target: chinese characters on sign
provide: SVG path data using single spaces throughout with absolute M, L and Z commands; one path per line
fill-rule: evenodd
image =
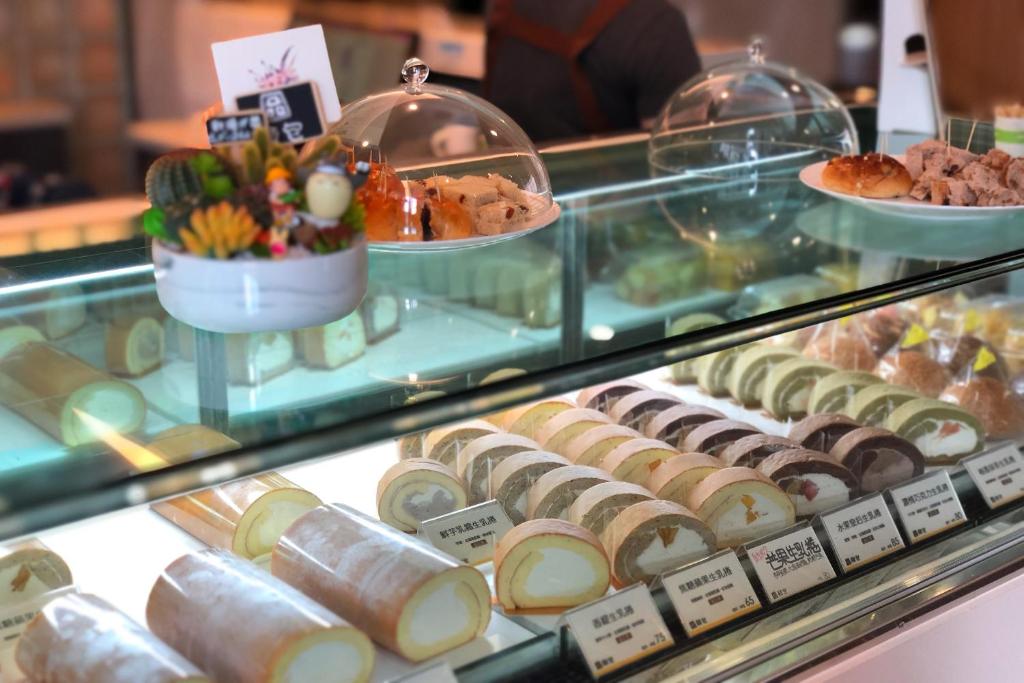
M 982 453 L 963 460 L 963 464 L 971 478 L 985 499 L 990 509 L 999 507 L 1024 496 L 1024 462 L 1017 447 L 1011 443 L 988 453 Z
M 595 678 L 608 674 L 664 648 L 672 646 L 674 642 L 648 589 L 645 584 L 636 584 L 628 588 L 567 612 L 562 617 L 572 632 Z
M 693 637 L 760 608 L 761 604 L 734 551 L 725 550 L 712 556 L 664 575 L 662 581 L 688 637 Z
M 911 544 L 917 543 L 929 537 L 966 522 L 966 516 L 946 470 L 936 470 L 890 490 L 898 514 Z
M 78 591 L 77 587 L 73 585 L 43 593 L 33 598 L 21 601 L 10 606 L 0 614 L 0 653 L 14 647 L 28 624 L 42 609 L 46 604 L 60 596 Z
M 312 82 L 303 82 L 279 88 L 251 93 L 239 96 L 236 101 L 239 110 L 260 109 L 266 116 L 271 136 L 276 141 L 297 144 L 309 139 L 322 135 L 326 129 L 319 99 Z
M 813 529 L 806 523 L 766 541 L 748 545 L 745 549 L 753 565 L 757 576 L 769 600 L 773 603 L 818 585 L 835 577 L 835 573 Z
M 841 568 L 846 573 L 888 554 L 904 548 L 904 544 L 882 494 L 876 494 L 856 501 L 821 516 L 822 524 L 826 530 Z
M 496 544 L 513 526 L 506 513 L 497 501 L 492 500 L 422 522 L 421 530 L 435 547 L 469 564 L 477 564 L 492 559 Z
M 252 139 L 254 131 L 267 125 L 265 114 L 261 111 L 253 110 L 238 113 L 222 115 L 209 118 L 206 123 L 208 138 L 211 146 L 226 144 L 242 143 Z

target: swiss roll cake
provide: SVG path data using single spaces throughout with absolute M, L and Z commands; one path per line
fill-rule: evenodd
M 526 520 L 527 506 L 527 493 L 535 481 L 548 471 L 573 464 L 569 460 L 557 454 L 543 451 L 525 451 L 508 456 L 492 470 L 490 484 L 491 494 L 503 507 L 513 524 L 519 524 Z
M 755 540 L 760 537 L 788 527 L 794 523 L 796 514 L 795 507 L 788 495 L 766 476 L 755 470 L 743 467 L 732 467 L 718 470 L 708 475 L 691 492 L 688 508 L 704 521 L 716 536 L 719 547 L 735 547 Z
M 507 457 L 519 452 L 541 450 L 538 444 L 530 438 L 514 434 L 496 433 L 480 437 L 467 444 L 459 454 L 457 462 L 457 474 L 466 484 L 469 504 L 475 504 L 485 501 L 493 493 L 489 490 L 490 478 L 495 468 Z
M 800 447 L 800 444 L 788 438 L 763 434 L 754 434 L 740 438 L 729 445 L 719 453 L 719 458 L 726 467 L 741 466 L 755 468 L 764 459 L 776 452 Z
M 569 508 L 568 520 L 590 531 L 600 538 L 605 528 L 620 511 L 637 502 L 654 499 L 654 495 L 642 486 L 633 483 L 620 481 L 612 481 L 598 484 L 582 492 Z
M 550 518 L 567 520 L 569 508 L 582 492 L 601 483 L 614 480 L 612 476 L 603 470 L 595 467 L 574 465 L 551 470 L 536 480 L 530 488 L 527 495 L 527 519 Z
M 870 373 L 861 371 L 840 371 L 819 379 L 813 388 L 810 395 L 807 412 L 812 415 L 826 413 L 841 413 L 845 411 L 851 399 L 861 388 L 883 382 L 880 378 Z
M 650 420 L 645 430 L 645 436 L 663 441 L 672 445 L 681 446 L 682 441 L 694 428 L 707 422 L 727 418 L 724 414 L 713 408 L 694 405 L 678 405 L 669 408 L 659 413 Z
M 453 469 L 431 459 L 419 458 L 400 461 L 387 470 L 379 482 L 377 490 L 377 511 L 381 521 L 403 532 L 416 532 L 421 522 L 467 507 L 467 495 L 464 483 Z
M 424 439 L 422 456 L 437 461 L 449 467 L 456 468 L 458 454 L 467 444 L 480 437 L 500 432 L 495 426 L 483 420 L 478 419 L 454 425 L 450 425 L 434 429 L 427 433 Z
M 702 355 L 696 361 L 697 385 L 709 395 L 715 397 L 728 395 L 729 391 L 728 383 L 735 362 L 743 347 L 735 347 Z
M 924 469 L 924 456 L 914 444 L 888 430 L 872 427 L 861 427 L 850 432 L 840 438 L 830 453 L 834 459 L 851 471 L 858 480 L 860 493 L 874 493 L 922 474 Z
M 721 324 L 726 320 L 714 314 L 704 313 L 697 313 L 684 316 L 671 323 L 667 332 L 668 337 L 685 334 Z M 688 359 L 671 365 L 671 376 L 673 381 L 678 384 L 690 384 L 695 383 L 697 378 L 696 359 Z
M 698 452 L 710 455 L 717 455 L 732 443 L 746 436 L 761 433 L 758 429 L 746 423 L 733 420 L 725 419 L 721 420 L 711 421 L 694 428 L 685 438 L 680 445 L 680 450 L 684 452 Z
M 643 484 L 651 472 L 661 465 L 667 459 L 679 454 L 678 450 L 666 443 L 647 438 L 639 438 L 625 442 L 608 453 L 602 461 L 601 468 L 611 474 L 613 478 L 638 484 Z
M 793 425 L 790 430 L 789 435 L 790 440 L 797 442 L 800 447 L 817 451 L 828 453 L 838 440 L 847 433 L 861 426 L 856 422 L 847 416 L 838 414 L 820 414 L 807 416 Z
M 953 464 L 965 456 L 981 451 L 985 444 L 985 431 L 980 421 L 972 414 L 953 404 L 933 399 L 919 398 L 907 402 L 892 412 L 885 424 L 888 429 L 912 443 L 923 455 L 928 464 Z
M 616 447 L 629 440 L 640 438 L 640 434 L 630 428 L 615 424 L 597 426 L 572 439 L 565 448 L 565 456 L 575 464 L 590 466 L 599 466 L 607 454 Z
M 680 399 L 667 393 L 650 390 L 645 390 L 627 395 L 618 400 L 610 410 L 609 415 L 614 422 L 642 432 L 653 417 L 662 411 L 682 403 Z
M 592 409 L 577 408 L 564 411 L 549 419 L 537 432 L 537 441 L 543 449 L 552 452 L 563 453 L 568 443 L 577 436 L 595 427 L 612 423 L 614 421 L 603 413 Z
M 521 435 L 532 439 L 536 439 L 538 431 L 547 421 L 559 413 L 568 410 L 579 407 L 570 400 L 556 397 L 547 399 L 510 409 L 503 414 L 501 420 L 503 429 L 511 433 Z
M 798 352 L 790 347 L 759 344 L 747 347 L 736 357 L 728 382 L 728 393 L 743 406 L 755 406 L 761 403 L 765 378 L 772 367 L 782 361 L 798 356 Z
M 838 463 L 828 454 L 804 448 L 776 452 L 761 462 L 757 469 L 778 485 L 790 498 L 795 506 L 797 517 L 809 517 L 846 503 L 856 495 L 858 483 L 852 472 Z
M 0 547 L 0 609 L 6 609 L 20 602 L 27 601 L 49 592 L 71 586 L 73 582 L 71 570 L 63 559 L 39 540 L 34 538 L 15 542 L 7 543 Z
M 881 383 L 863 387 L 854 394 L 844 412 L 854 421 L 865 426 L 884 426 L 892 412 L 905 403 L 923 396 L 908 388 Z
M 835 367 L 822 362 L 801 358 L 794 358 L 779 363 L 770 369 L 765 381 L 762 405 L 773 416 L 782 420 L 801 417 L 807 413 L 811 392 L 820 379 L 835 372 Z
M 616 381 L 610 382 L 587 388 L 580 391 L 576 398 L 576 402 L 579 407 L 598 410 L 607 414 L 616 401 L 620 398 L 634 392 L 649 389 L 646 385 L 631 379 L 623 379 Z
M 724 467 L 719 458 L 702 453 L 684 453 L 670 458 L 651 473 L 646 483 L 647 488 L 654 493 L 657 498 L 676 502 L 687 506 L 692 489 L 711 473 Z

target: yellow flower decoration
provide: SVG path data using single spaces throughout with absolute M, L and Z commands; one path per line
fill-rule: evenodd
M 261 230 L 245 207 L 234 207 L 226 201 L 204 209 L 196 209 L 191 213 L 190 228 L 180 230 L 181 240 L 187 249 L 196 256 L 227 259 L 239 252 L 249 249 Z

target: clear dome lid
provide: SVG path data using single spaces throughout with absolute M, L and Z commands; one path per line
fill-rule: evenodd
M 678 177 L 682 183 L 692 184 L 702 197 L 696 202 L 682 198 L 664 205 L 667 216 L 681 229 L 727 239 L 750 237 L 773 225 L 784 225 L 787 211 L 798 208 L 810 193 L 796 180 L 802 167 L 842 154 L 858 152 L 857 132 L 848 111 L 836 94 L 792 68 L 765 61 L 760 41 L 755 40 L 748 50 L 749 58 L 716 67 L 700 74 L 681 86 L 669 99 L 655 121 L 648 147 L 648 160 L 653 178 Z
M 559 215 L 553 200 L 547 171 L 530 139 L 514 121 L 487 101 L 457 89 L 426 83 L 430 68 L 415 57 L 402 66 L 404 85 L 361 98 L 343 107 L 340 121 L 332 126 L 326 139 L 309 143 L 303 154 L 334 153 L 332 138 L 341 142 L 341 153 L 347 154 L 349 163 L 367 162 L 370 173 L 357 193 L 365 206 L 367 235 L 371 243 L 438 242 L 484 238 L 490 241 L 547 225 Z

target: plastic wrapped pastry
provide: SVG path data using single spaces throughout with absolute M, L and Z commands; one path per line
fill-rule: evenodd
M 736 547 L 792 525 L 795 520 L 795 506 L 788 496 L 769 478 L 753 469 L 741 467 L 731 467 L 712 472 L 695 487 L 690 496 L 688 508 L 704 521 L 716 536 L 719 547 Z
M 718 545 L 713 532 L 703 521 L 683 506 L 670 501 L 653 499 L 635 503 L 621 511 L 607 527 L 604 534 L 604 540 L 610 559 L 613 577 L 618 585 L 625 586 L 639 582 L 650 583 L 663 572 L 712 554 Z
M 532 485 L 544 474 L 554 469 L 571 465 L 571 461 L 557 454 L 543 451 L 524 451 L 509 456 L 500 462 L 491 472 L 490 481 L 491 495 L 500 503 L 513 524 L 518 525 L 526 520 L 527 508 L 527 494 Z
M 856 495 L 859 483 L 850 470 L 836 462 L 829 454 L 813 450 L 800 448 L 775 453 L 760 463 L 757 469 L 778 485 L 790 498 L 795 506 L 797 517 L 809 517 L 846 503 Z
M 378 483 L 377 492 L 377 511 L 381 521 L 401 531 L 409 533 L 417 531 L 421 522 L 464 508 L 467 504 L 467 496 L 464 483 L 452 469 L 434 460 L 421 458 L 403 460 L 389 468 Z
M 983 344 L 973 359 L 966 364 L 954 382 L 942 392 L 940 399 L 957 405 L 978 418 L 989 437 L 997 439 L 1015 438 L 1024 434 L 1024 402 L 1012 391 L 1003 365 L 991 349 Z
M 300 518 L 286 532 L 275 549 L 271 564 L 272 573 L 361 629 L 378 644 L 412 661 L 421 661 L 473 640 L 484 633 L 490 620 L 490 591 L 481 572 L 454 561 L 450 556 L 341 504 L 323 505 Z
M 645 436 L 655 439 L 680 447 L 683 441 L 692 430 L 705 423 L 726 418 L 724 414 L 714 408 L 694 405 L 677 405 L 663 411 L 650 420 L 645 430 Z
M 688 505 L 691 491 L 711 473 L 724 467 L 723 462 L 718 458 L 702 453 L 684 453 L 670 458 L 651 473 L 646 483 L 647 488 L 654 493 L 657 498 L 676 502 L 682 505 Z
M 629 379 L 624 379 L 587 388 L 580 391 L 576 398 L 576 402 L 579 407 L 598 410 L 607 414 L 616 401 L 620 398 L 634 392 L 648 389 L 648 387 L 637 381 Z
M 18 641 L 15 657 L 19 667 L 31 682 L 45 683 L 210 683 L 209 679 L 195 666 L 151 633 L 101 598 L 90 594 L 69 593 L 50 601 L 28 625 Z
M 964 457 L 980 451 L 984 447 L 986 434 L 983 424 L 976 416 L 952 403 L 935 399 L 917 398 L 903 404 L 890 415 L 885 425 L 888 429 L 912 443 L 920 450 L 928 464 L 954 464 Z
M 219 550 L 206 550 L 182 556 L 168 565 L 150 592 L 146 610 L 147 623 L 152 632 L 215 680 L 242 683 L 275 683 L 287 681 L 315 681 L 319 683 L 361 683 L 370 679 L 376 653 L 368 637 L 335 614 L 252 563 Z
M 763 344 L 757 344 L 745 348 L 735 360 L 728 382 L 729 393 L 740 404 L 746 406 L 760 405 L 763 393 L 764 382 L 769 370 L 776 364 L 798 355 L 796 350 L 788 347 Z
M 851 399 L 861 388 L 883 382 L 880 378 L 870 373 L 858 371 L 840 371 L 820 378 L 812 389 L 808 404 L 808 414 L 812 415 L 826 413 L 840 413 L 845 411 Z
M 821 361 L 833 365 L 841 370 L 862 371 L 870 371 L 876 366 L 877 358 L 867 337 L 862 334 L 859 326 L 846 320 L 817 325 L 811 338 L 802 350 L 803 355 L 809 359 Z
M 600 538 L 605 529 L 621 510 L 637 502 L 654 499 L 654 495 L 642 486 L 628 482 L 612 481 L 598 484 L 582 492 L 569 508 L 568 520 L 590 531 Z
M 900 341 L 879 360 L 875 373 L 884 380 L 892 384 L 908 388 L 930 398 L 936 398 L 949 383 L 949 375 L 946 369 L 934 359 L 935 351 L 933 341 L 923 327 L 913 323 L 904 334 Z
M 860 493 L 877 492 L 922 474 L 924 469 L 924 458 L 919 449 L 907 440 L 887 430 L 873 427 L 861 427 L 843 435 L 829 453 L 833 458 L 852 472 L 859 482 Z
M 867 340 L 876 357 L 881 356 L 897 342 L 907 326 L 904 316 L 897 305 L 889 305 L 866 311 L 857 315 L 855 320 L 863 335 Z
M 837 371 L 834 366 L 818 361 L 802 358 L 794 358 L 782 362 L 771 368 L 765 380 L 762 404 L 769 413 L 780 420 L 803 417 L 807 412 L 811 393 L 817 381 Z
M 697 313 L 684 316 L 673 322 L 668 328 L 667 336 L 675 336 L 685 334 L 725 323 L 724 319 L 717 315 L 706 313 Z M 671 368 L 671 377 L 674 382 L 680 384 L 695 383 L 697 378 L 696 359 L 689 359 L 673 364 Z

